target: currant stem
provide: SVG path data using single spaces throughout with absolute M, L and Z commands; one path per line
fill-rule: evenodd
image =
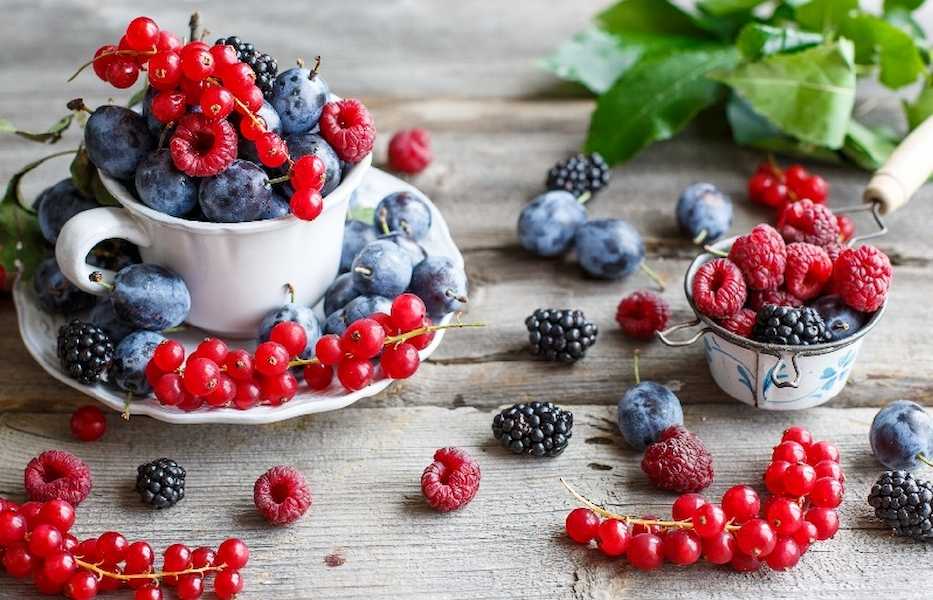
M 708 235 L 708 229 L 703 229 L 693 240 L 694 245 L 700 245 L 704 242 Z
M 200 25 L 200 16 L 199 12 L 195 11 L 190 16 L 188 25 L 189 27 L 189 40 L 192 41 L 197 37 L 197 31 Z
M 640 267 L 645 274 L 657 284 L 662 292 L 666 289 L 666 284 L 663 278 L 643 261 L 640 266 Z
M 124 409 L 121 413 L 121 418 L 126 421 L 130 421 L 130 408 L 133 398 L 132 392 L 128 392 L 126 399 L 124 403 Z
M 126 50 L 118 50 L 120 49 L 102 53 L 83 64 L 78 68 L 76 72 L 67 79 L 67 83 L 73 81 L 83 70 L 92 65 L 95 61 L 112 56 L 124 55 L 129 56 L 152 56 L 157 53 L 155 49 L 146 51 Z
M 926 465 L 930 467 L 933 467 L 933 461 L 929 458 L 923 453 L 919 453 L 916 457 L 919 461 Z
M 635 382 L 637 386 L 641 383 L 640 376 L 639 366 L 640 350 L 636 348 L 634 351 L 634 356 L 633 360 L 634 366 L 634 372 Z
M 729 253 L 716 249 L 709 245 L 706 245 L 702 248 L 708 253 L 718 257 L 724 258 L 728 257 Z
M 163 578 L 170 577 L 177 577 L 189 574 L 203 574 L 209 572 L 220 572 L 226 568 L 226 564 L 187 569 L 183 571 L 167 572 L 156 572 L 136 574 L 125 574 L 107 571 L 101 568 L 96 564 L 86 562 L 75 557 L 75 561 L 78 566 L 91 572 L 101 578 L 105 577 L 123 581 L 146 579 L 156 581 Z

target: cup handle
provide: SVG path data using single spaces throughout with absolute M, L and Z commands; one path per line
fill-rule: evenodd
M 933 171 L 933 116 L 922 123 L 902 141 L 885 163 L 873 176 L 864 192 L 864 200 L 868 203 L 880 203 L 882 215 L 891 213 L 907 203 L 911 197 L 930 176 Z
M 671 327 L 663 331 L 659 331 L 655 334 L 661 341 L 665 345 L 669 347 L 683 347 L 691 345 L 699 340 L 703 335 L 711 330 L 709 327 L 705 327 L 689 338 L 685 340 L 680 340 L 676 341 L 669 338 L 670 335 L 679 331 L 692 328 L 701 324 L 700 318 L 695 320 L 678 324 Z
M 90 265 L 86 262 L 87 255 L 99 242 L 114 238 L 123 239 L 140 246 L 150 246 L 151 240 L 124 208 L 100 207 L 79 213 L 67 221 L 57 239 L 55 250 L 56 259 L 61 270 L 65 277 L 82 290 L 95 295 L 105 295 L 108 291 L 106 287 L 92 282 L 89 276 L 96 271 L 102 273 L 104 280 L 109 283 L 116 274 L 112 271 Z
M 801 375 L 798 364 L 798 353 L 790 353 L 790 365 L 794 371 L 794 376 L 792 380 L 788 381 L 778 381 L 777 376 L 778 372 L 784 367 L 789 365 L 785 354 L 776 354 L 778 360 L 770 372 L 770 378 L 775 387 L 783 389 L 788 388 L 798 388 L 800 383 Z

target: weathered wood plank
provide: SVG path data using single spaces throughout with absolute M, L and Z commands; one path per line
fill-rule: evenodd
M 804 586 L 813 598 L 867 598 L 879 592 L 906 598 L 921 597 L 933 589 L 926 571 L 931 549 L 890 538 L 880 530 L 862 499 L 881 469 L 868 453 L 867 432 L 873 409 L 819 409 L 797 414 L 766 413 L 738 406 L 688 407 L 685 423 L 704 439 L 714 457 L 717 477 L 709 492 L 714 498 L 739 481 L 756 484 L 782 428 L 796 422 L 841 447 L 848 482 L 842 529 L 835 539 L 816 546 L 793 572 L 741 575 L 703 565 L 683 570 L 668 566 L 653 574 L 637 574 L 622 561 L 611 561 L 568 543 L 562 533 L 563 518 L 574 503 L 556 481 L 565 476 L 586 493 L 624 513 L 668 513 L 673 496 L 655 491 L 640 472 L 640 455 L 626 448 L 615 428 L 615 409 L 602 406 L 577 406 L 573 442 L 563 456 L 552 460 L 518 459 L 497 446 L 489 430 L 492 412 L 470 408 L 425 408 L 351 409 L 259 428 L 204 426 L 195 431 L 136 417 L 126 424 L 112 416 L 108 434 L 100 443 L 82 444 L 72 441 L 62 416 L 29 413 L 0 416 L 0 494 L 22 500 L 21 470 L 28 459 L 47 448 L 64 448 L 81 456 L 93 469 L 95 489 L 79 511 L 78 532 L 84 536 L 115 528 L 133 538 L 146 537 L 160 550 L 175 541 L 215 545 L 231 530 L 248 540 L 253 552 L 243 599 L 378 598 L 570 598 L 651 597 L 696 598 L 701 581 L 703 598 L 746 598 L 797 594 Z M 417 479 L 437 446 L 459 445 L 478 458 L 484 474 L 480 492 L 472 504 L 461 512 L 439 515 L 424 507 Z M 307 475 L 316 498 L 308 517 L 289 529 L 272 529 L 263 524 L 251 505 L 251 482 L 273 463 L 293 463 Z M 188 494 L 182 505 L 161 513 L 143 508 L 131 489 L 137 462 L 164 455 L 172 456 L 188 469 Z M 0 577 L 0 597 L 31 599 L 39 596 L 5 576 Z M 339 554 L 345 561 L 340 567 L 327 567 L 326 558 Z

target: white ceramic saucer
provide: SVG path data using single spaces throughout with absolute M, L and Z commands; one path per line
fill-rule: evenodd
M 143 399 L 135 398 L 129 403 L 129 413 L 149 416 L 167 422 L 188 424 L 207 423 L 258 424 L 275 422 L 303 415 L 339 409 L 376 394 L 387 388 L 393 381 L 382 376 L 381 370 L 377 369 L 375 382 L 360 391 L 349 393 L 335 380 L 327 390 L 315 393 L 302 384 L 296 397 L 279 407 L 261 406 L 248 410 L 203 408 L 193 412 L 185 412 L 176 408 L 163 406 L 151 397 Z M 63 316 L 47 314 L 39 306 L 30 280 L 19 280 L 14 287 L 13 295 L 21 335 L 26 348 L 43 369 L 61 382 L 94 398 L 113 409 L 122 412 L 126 407 L 127 395 L 113 387 L 103 384 L 83 385 L 65 375 L 56 356 L 57 330 L 66 320 Z M 427 237 L 421 241 L 429 255 L 447 255 L 459 266 L 463 266 L 463 257 L 451 237 L 448 227 L 441 214 L 425 195 L 409 184 L 381 170 L 370 169 L 351 201 L 351 211 L 375 207 L 382 198 L 392 192 L 405 190 L 419 194 L 428 204 L 432 213 L 432 227 Z M 195 329 L 170 336 L 184 344 L 190 352 L 206 334 Z M 422 360 L 430 356 L 439 345 L 444 335 L 444 330 L 438 331 L 431 345 L 420 353 Z M 251 349 L 254 343 L 237 341 L 231 344 Z M 449 314 L 442 323 L 448 323 L 453 316 Z M 320 317 L 322 311 L 320 303 L 316 308 Z

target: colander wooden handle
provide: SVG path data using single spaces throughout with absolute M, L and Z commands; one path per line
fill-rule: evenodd
M 882 167 L 874 175 L 867 186 L 863 196 L 866 203 L 880 203 L 882 215 L 893 212 L 907 203 L 911 197 L 929 178 L 933 170 L 933 117 L 929 117 L 902 141 Z

